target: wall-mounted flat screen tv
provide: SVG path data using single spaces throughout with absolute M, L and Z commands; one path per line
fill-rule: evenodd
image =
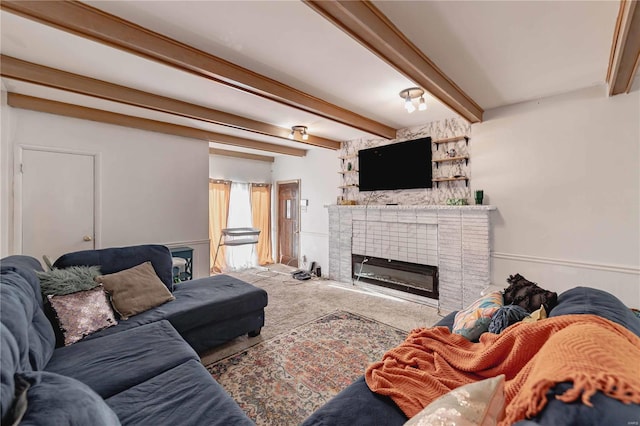
M 359 177 L 359 191 L 393 190 L 400 189 L 432 188 L 432 163 L 431 136 L 419 139 L 386 145 L 358 151 Z

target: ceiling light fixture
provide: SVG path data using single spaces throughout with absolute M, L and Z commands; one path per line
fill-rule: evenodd
M 407 112 L 411 113 L 417 110 L 412 100 L 419 98 L 419 102 L 418 109 L 421 111 L 427 110 L 427 106 L 424 97 L 425 91 L 418 87 L 413 87 L 406 89 L 402 90 L 399 94 L 400 97 L 404 99 L 404 106 Z
M 295 132 L 299 132 L 301 136 L 302 140 L 308 140 L 309 136 L 307 129 L 308 130 L 307 126 L 297 125 L 296 126 L 292 126 L 291 131 L 288 137 L 290 139 L 294 139 L 295 135 Z

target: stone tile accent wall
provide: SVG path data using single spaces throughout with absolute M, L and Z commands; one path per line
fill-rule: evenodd
M 329 206 L 329 277 L 337 281 L 352 283 L 351 253 L 439 267 L 439 305 L 442 311 L 458 310 L 470 304 L 479 297 L 481 291 L 490 284 L 490 230 L 489 213 L 496 208 L 492 206 L 384 206 L 376 205 L 368 206 L 359 205 L 355 206 Z
M 356 187 L 345 189 L 341 195 L 350 200 L 355 200 L 360 204 L 384 204 L 391 203 L 420 205 L 445 204 L 448 198 L 466 198 L 472 205 L 471 192 L 463 180 L 449 183 L 440 183 L 437 189 L 434 182 L 434 188 L 420 189 L 389 190 L 370 192 L 359 192 Z M 338 152 L 338 156 L 345 156 L 356 155 L 359 150 L 379 146 L 421 138 L 429 136 L 433 139 L 442 139 L 459 136 L 471 136 L 471 125 L 462 118 L 452 118 L 433 122 L 424 125 L 398 130 L 396 139 L 390 140 L 380 138 L 376 139 L 368 139 L 362 138 L 343 142 L 342 147 Z M 460 171 L 466 176 L 471 177 L 471 159 L 469 165 L 464 164 L 442 163 L 438 167 L 432 166 L 432 177 L 445 177 L 456 174 Z M 463 141 L 441 145 L 439 148 L 432 143 L 432 160 L 446 157 L 445 151 L 454 148 L 459 155 L 470 155 L 470 149 L 473 143 L 471 138 L 469 144 Z M 359 183 L 357 173 L 344 175 L 344 185 Z M 357 157 L 346 162 L 352 162 L 352 168 L 358 170 Z M 391 170 L 383 172 L 394 172 Z M 345 171 L 346 166 L 342 165 Z

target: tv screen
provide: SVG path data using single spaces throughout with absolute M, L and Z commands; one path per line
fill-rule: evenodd
M 359 191 L 391 190 L 400 189 L 432 188 L 432 164 L 431 137 L 424 138 L 361 150 L 358 152 L 359 174 Z

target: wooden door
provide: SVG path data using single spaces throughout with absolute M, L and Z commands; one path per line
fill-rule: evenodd
M 299 248 L 299 208 L 300 204 L 299 195 L 299 181 L 278 183 L 278 258 L 280 263 L 298 268 Z
M 47 255 L 53 263 L 60 255 L 70 252 L 95 248 L 95 211 L 95 157 L 91 155 L 26 148 L 22 150 L 21 162 L 18 166 L 21 173 L 20 233 L 21 245 L 21 253 L 41 259 L 43 255 Z

